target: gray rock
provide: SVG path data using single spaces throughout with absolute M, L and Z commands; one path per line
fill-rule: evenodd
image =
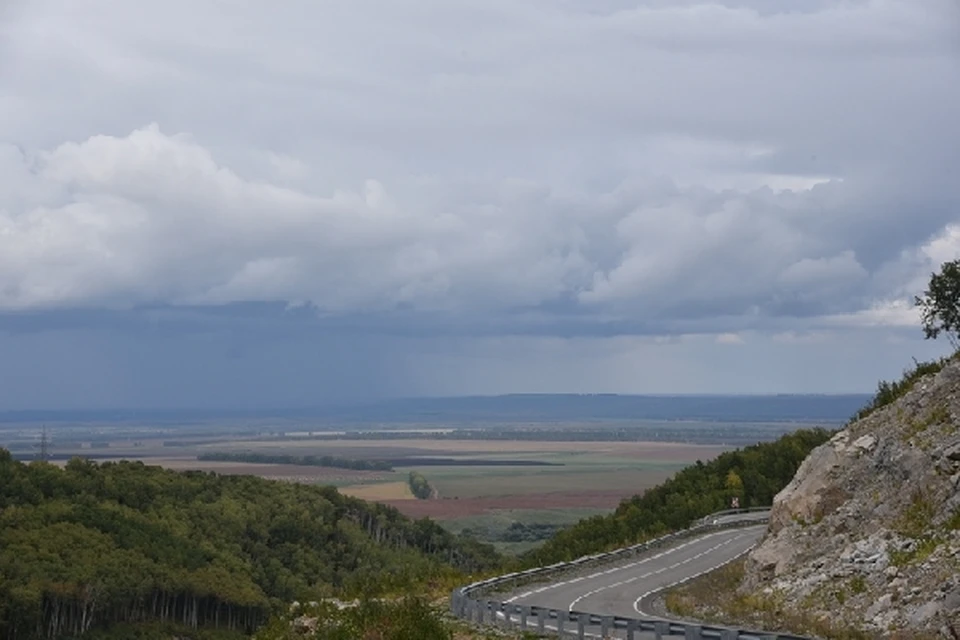
M 955 559 L 960 557 L 960 531 L 948 532 L 944 525 L 960 505 L 960 422 L 953 417 L 960 416 L 960 360 L 947 365 L 940 374 L 929 376 L 899 400 L 838 432 L 804 461 L 790 483 L 775 497 L 770 527 L 764 540 L 747 557 L 741 593 L 757 592 L 773 585 L 787 607 L 800 613 L 800 607 L 808 604 L 813 608 L 802 612 L 816 617 L 857 622 L 865 629 L 886 634 L 893 624 L 907 635 L 933 636 L 960 610 L 960 575 Z M 918 548 L 917 539 L 936 534 L 945 541 L 919 563 L 912 555 Z M 841 604 L 829 595 L 835 587 L 848 595 Z M 891 555 L 899 554 L 899 567 L 891 565 Z
M 940 613 L 942 608 L 939 602 L 929 602 L 920 607 L 910 616 L 909 621 L 912 626 L 920 627 Z
M 859 438 L 853 443 L 853 447 L 868 452 L 873 450 L 877 442 L 877 437 L 872 434 L 868 434 Z
M 951 460 L 960 462 L 960 442 L 949 447 L 943 451 L 943 457 Z
M 892 596 L 889 594 L 885 594 L 875 601 L 865 612 L 865 617 L 872 619 L 878 616 L 882 612 L 888 610 L 892 605 Z

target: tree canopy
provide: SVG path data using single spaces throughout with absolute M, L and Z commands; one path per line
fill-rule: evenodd
M 528 553 L 523 559 L 526 565 L 547 564 L 645 540 L 671 531 L 685 528 L 696 519 L 730 507 L 730 498 L 739 497 L 741 507 L 771 505 L 774 496 L 792 479 L 797 469 L 812 449 L 826 441 L 832 433 L 820 428 L 798 431 L 784 436 L 773 442 L 766 442 L 724 453 L 708 463 L 699 462 L 682 470 L 660 485 L 623 501 L 613 514 L 592 517 L 558 533 L 541 547 Z
M 927 290 L 922 295 L 915 298 L 915 305 L 921 309 L 923 330 L 926 339 L 934 339 L 944 333 L 953 347 L 958 348 L 958 333 L 960 333 L 960 259 L 942 263 L 940 272 L 932 274 Z
M 412 521 L 391 508 L 340 495 L 334 488 L 274 482 L 250 476 L 224 476 L 197 471 L 179 473 L 130 461 L 97 463 L 75 458 L 62 469 L 44 462 L 20 463 L 0 448 L 0 637 L 9 640 L 72 637 L 120 623 L 173 622 L 192 628 L 222 628 L 250 632 L 292 601 L 399 589 L 456 573 L 479 571 L 498 566 L 501 560 L 490 546 L 458 538 L 428 519 Z

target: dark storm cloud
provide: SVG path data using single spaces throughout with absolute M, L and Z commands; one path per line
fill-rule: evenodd
M 532 353 L 555 338 L 597 346 L 618 336 L 722 335 L 722 347 L 741 348 L 739 333 L 764 336 L 868 327 L 915 327 L 916 317 L 904 304 L 939 263 L 958 254 L 960 63 L 958 9 L 948 0 L 766 3 L 754 0 L 722 3 L 611 0 L 418 2 L 285 3 L 277 8 L 246 0 L 223 8 L 203 3 L 38 0 L 1 14 L 0 117 L 0 330 L 15 353 L 53 363 L 43 336 L 66 346 L 72 334 L 101 371 L 146 371 L 123 350 L 159 360 L 153 380 L 169 378 L 177 393 L 115 385 L 131 398 L 190 398 L 200 379 L 183 385 L 161 349 L 208 364 L 195 369 L 240 385 L 234 375 L 278 367 L 301 351 L 317 358 L 262 383 L 267 396 L 291 400 L 307 394 L 306 382 L 282 382 L 310 371 L 339 392 L 390 393 L 392 381 L 377 371 L 422 365 L 423 339 L 485 342 L 522 336 Z M 323 349 L 359 354 L 342 377 L 321 361 Z M 480 385 L 464 368 L 447 378 Z M 425 374 L 417 388 L 430 390 L 439 378 Z

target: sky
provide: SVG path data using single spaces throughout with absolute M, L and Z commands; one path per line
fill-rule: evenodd
M 912 301 L 942 262 L 960 257 L 960 9 L 954 0 L 302 0 L 268 3 L 250 0 L 4 0 L 0 7 L 0 409 L 299 407 L 391 397 L 538 392 L 693 393 L 835 393 L 868 391 L 912 362 L 946 353 L 947 344 L 924 340 Z

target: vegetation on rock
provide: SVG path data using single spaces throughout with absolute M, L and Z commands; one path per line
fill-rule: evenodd
M 922 362 L 914 361 L 914 366 L 904 370 L 900 380 L 889 382 L 882 379 L 878 384 L 877 390 L 871 401 L 856 413 L 848 424 L 864 419 L 875 411 L 893 403 L 911 390 L 918 381 L 926 376 L 938 373 L 953 358 L 942 358 L 935 360 Z

